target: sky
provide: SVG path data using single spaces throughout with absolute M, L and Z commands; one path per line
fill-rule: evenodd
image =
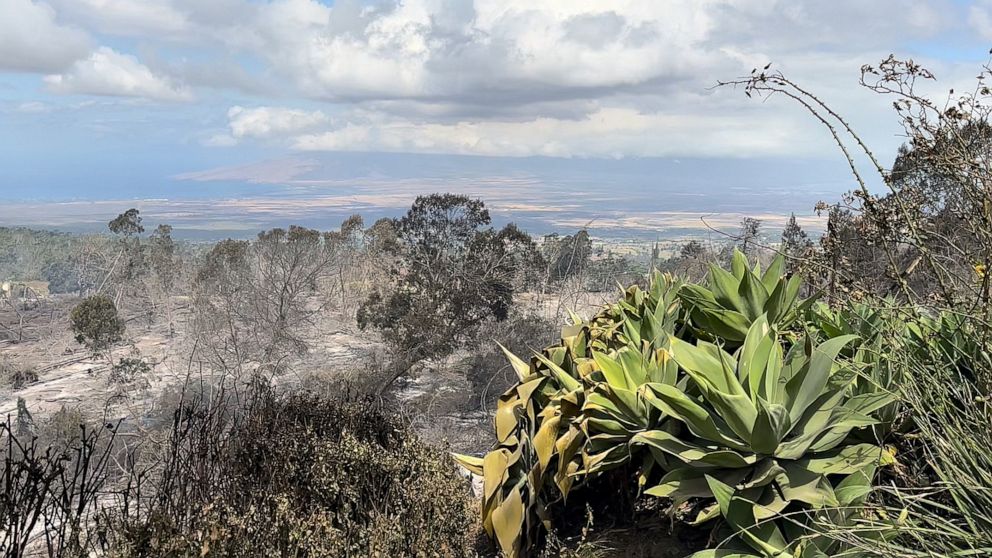
M 518 220 L 540 229 L 594 228 L 657 235 L 734 223 L 743 214 L 763 215 L 773 225 L 793 211 L 815 226 L 812 207 L 818 200 L 834 201 L 853 184 L 828 134 L 798 107 L 781 98 L 758 101 L 716 84 L 770 63 L 844 113 L 883 161 L 890 162 L 903 139 L 889 100 L 858 87 L 859 67 L 893 54 L 922 62 L 939 78 L 928 86 L 936 96 L 971 87 L 992 46 L 992 1 L 796 0 L 384 0 L 380 1 L 250 0 L 0 0 L 0 224 L 84 228 L 101 224 L 130 205 L 201 235 L 236 235 L 290 220 L 327 227 L 353 211 L 375 216 L 396 215 L 422 192 L 451 191 L 483 197 L 500 220 Z

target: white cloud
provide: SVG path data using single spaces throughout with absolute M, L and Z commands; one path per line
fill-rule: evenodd
M 297 136 L 292 141 L 296 149 L 319 151 L 369 151 L 516 156 L 587 157 L 664 156 L 692 156 L 709 155 L 739 157 L 788 152 L 805 154 L 822 143 L 804 144 L 794 141 L 795 127 L 786 120 L 777 120 L 771 130 L 757 136 L 747 133 L 754 123 L 730 119 L 721 114 L 705 116 L 670 113 L 644 113 L 628 108 L 603 108 L 581 119 L 538 118 L 526 121 L 497 121 L 459 122 L 450 124 L 422 123 L 377 117 L 356 118 L 330 131 Z
M 504 155 L 525 154 L 610 157 L 622 155 L 752 155 L 809 153 L 825 145 L 808 117 L 780 102 L 763 107 L 732 91 L 707 91 L 718 80 L 743 74 L 770 61 L 831 102 L 869 135 L 887 145 L 899 142 L 886 104 L 857 88 L 858 67 L 884 57 L 891 49 L 920 44 L 924 53 L 950 32 L 972 31 L 992 39 L 992 0 L 977 0 L 966 7 L 949 0 L 906 3 L 899 0 L 837 0 L 827 3 L 809 0 L 540 0 L 217 0 L 46 0 L 53 6 L 27 0 L 0 0 L 0 5 L 24 21 L 40 18 L 47 28 L 84 35 L 68 23 L 102 35 L 141 37 L 142 63 L 132 55 L 104 47 L 72 65 L 71 55 L 45 80 L 52 92 L 141 97 L 169 101 L 192 100 L 191 86 L 218 106 L 255 104 L 230 108 L 223 134 L 211 118 L 189 134 L 206 145 L 225 146 L 256 140 L 308 149 L 376 150 Z M 0 33 L 0 62 L 6 37 Z
M 159 37 L 174 35 L 188 29 L 190 25 L 185 14 L 168 0 L 50 0 L 61 15 L 82 23 L 99 32 L 125 36 L 146 36 L 153 34 Z
M 78 94 L 112 96 L 137 97 L 160 101 L 189 101 L 193 99 L 192 93 L 188 88 L 174 83 L 169 79 L 154 73 L 133 56 L 119 53 L 107 47 L 100 47 L 86 59 L 78 61 L 65 73 L 46 76 L 43 80 L 53 92 L 64 94 Z
M 228 134 L 215 134 L 209 137 L 208 137 L 201 142 L 201 144 L 207 147 L 232 147 L 238 145 L 238 140 Z
M 55 11 L 46 3 L 29 0 L 0 0 L 0 71 L 33 72 L 43 72 L 60 71 L 76 60 L 86 55 L 90 47 L 88 35 L 77 28 L 60 24 L 57 20 Z
M 239 106 L 230 107 L 228 112 L 229 126 L 231 130 L 231 136 L 236 139 L 251 137 L 256 138 L 264 138 L 277 137 L 306 131 L 329 121 L 328 117 L 321 111 L 310 112 L 301 110 L 277 107 L 266 107 L 246 108 Z
M 22 113 L 46 113 L 51 111 L 52 107 L 48 104 L 36 101 L 31 101 L 27 102 L 21 103 L 16 107 L 16 111 Z
M 988 0 L 977 0 L 974 4 L 970 6 L 968 14 L 968 21 L 971 27 L 985 40 L 992 40 L 992 1 Z

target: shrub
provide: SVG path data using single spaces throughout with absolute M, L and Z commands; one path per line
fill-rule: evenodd
M 299 555 L 316 556 L 462 556 L 471 554 L 473 517 L 467 485 L 449 459 L 439 457 L 435 449 L 417 440 L 407 423 L 365 401 L 337 402 L 307 394 L 276 396 L 268 388 L 256 387 L 241 396 L 249 401 L 243 409 L 234 410 L 219 401 L 193 401 L 177 411 L 169 453 L 153 503 L 140 518 L 127 518 L 113 529 L 118 535 L 114 545 L 123 556 L 156 556 L 197 554 L 271 556 Z
M 115 304 L 109 297 L 102 295 L 93 295 L 82 300 L 72 311 L 70 315 L 70 326 L 77 342 L 81 343 L 94 352 L 99 352 L 107 349 L 121 340 L 125 329 L 124 321 L 120 318 Z
M 0 382 L 11 387 L 14 391 L 21 389 L 27 385 L 38 381 L 39 377 L 35 369 L 31 367 L 27 367 L 12 361 L 4 356 L 0 360 Z
M 115 385 L 124 385 L 133 383 L 137 380 L 144 379 L 147 374 L 151 372 L 151 366 L 141 358 L 122 358 L 116 363 L 112 367 L 108 378 L 108 382 Z

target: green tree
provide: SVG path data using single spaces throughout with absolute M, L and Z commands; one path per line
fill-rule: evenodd
M 394 221 L 395 240 L 382 245 L 396 260 L 392 284 L 371 294 L 359 308 L 357 318 L 360 327 L 378 330 L 396 351 L 391 375 L 381 389 L 385 389 L 417 363 L 425 359 L 445 356 L 470 339 L 480 325 L 490 320 L 505 320 L 511 307 L 515 281 L 528 254 L 534 254 L 532 239 L 512 224 L 497 231 L 490 226 L 491 218 L 482 201 L 452 194 L 436 194 L 418 197 L 406 215 Z
M 75 340 L 95 353 L 99 353 L 107 350 L 122 339 L 126 328 L 124 322 L 120 317 L 116 306 L 110 298 L 103 295 L 93 295 L 84 299 L 70 312 L 70 327 L 75 336 Z

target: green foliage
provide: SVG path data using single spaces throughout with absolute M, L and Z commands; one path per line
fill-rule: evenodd
M 546 235 L 541 245 L 541 254 L 548 267 L 548 279 L 553 282 L 560 281 L 580 274 L 589 266 L 592 250 L 592 242 L 587 230 L 582 229 L 574 235 L 562 237 L 556 234 Z
M 144 359 L 127 357 L 128 358 L 122 358 L 112 366 L 108 380 L 111 384 L 129 384 L 142 379 L 153 369 Z
M 679 297 L 691 314 L 689 326 L 694 328 L 694 336 L 702 340 L 721 341 L 731 347 L 736 347 L 742 344 L 752 324 L 762 316 L 767 316 L 768 323 L 780 331 L 786 331 L 803 313 L 814 302 L 814 298 L 799 300 L 801 281 L 799 277 L 785 278 L 784 273 L 784 258 L 778 257 L 763 274 L 759 265 L 751 267 L 742 252 L 734 251 L 729 271 L 711 264 L 706 286 L 688 284 L 679 291 Z
M 120 214 L 108 223 L 108 229 L 113 233 L 127 237 L 143 233 L 145 229 L 141 224 L 142 220 L 139 209 L 132 208 Z
M 70 315 L 70 326 L 77 342 L 81 343 L 94 352 L 99 352 L 107 349 L 122 339 L 125 329 L 125 324 L 118 314 L 116 306 L 110 298 L 104 295 L 93 295 L 82 300 L 72 311 Z
M 702 523 L 719 518 L 728 535 L 718 548 L 765 556 L 794 555 L 814 556 L 829 550 L 830 542 L 815 538 L 809 521 L 816 509 L 827 509 L 840 521 L 855 521 L 877 466 L 892 463 L 892 456 L 876 444 L 857 439 L 853 434 L 879 423 L 876 412 L 894 400 L 884 389 L 858 391 L 857 380 L 867 370 L 864 362 L 841 354 L 856 338 L 849 334 L 820 341 L 796 330 L 813 301 L 798 299 L 799 281 L 784 279 L 782 257 L 764 273 L 736 252 L 729 272 L 713 266 L 706 286 L 687 284 L 657 273 L 647 291 L 631 286 L 619 302 L 606 308 L 586 323 L 579 320 L 563 331 L 561 343 L 544 349 L 527 363 L 507 352 L 519 380 L 500 400 L 496 416 L 497 447 L 482 459 L 460 456 L 460 463 L 485 477 L 482 507 L 485 529 L 509 555 L 525 555 L 551 525 L 552 506 L 596 477 L 633 470 L 635 478 L 627 479 L 647 496 L 667 498 L 674 512 L 685 512 L 687 502 L 698 510 L 692 521 Z
M 418 197 L 406 215 L 392 223 L 396 239 L 389 238 L 385 225 L 379 226 L 376 240 L 395 260 L 393 284 L 371 295 L 360 307 L 357 316 L 360 327 L 378 329 L 394 347 L 407 354 L 406 364 L 427 358 L 445 355 L 470 338 L 477 327 L 489 319 L 502 320 L 508 316 L 517 280 L 534 249 L 530 238 L 513 224 L 496 231 L 490 225 L 490 215 L 481 201 L 449 193 Z

